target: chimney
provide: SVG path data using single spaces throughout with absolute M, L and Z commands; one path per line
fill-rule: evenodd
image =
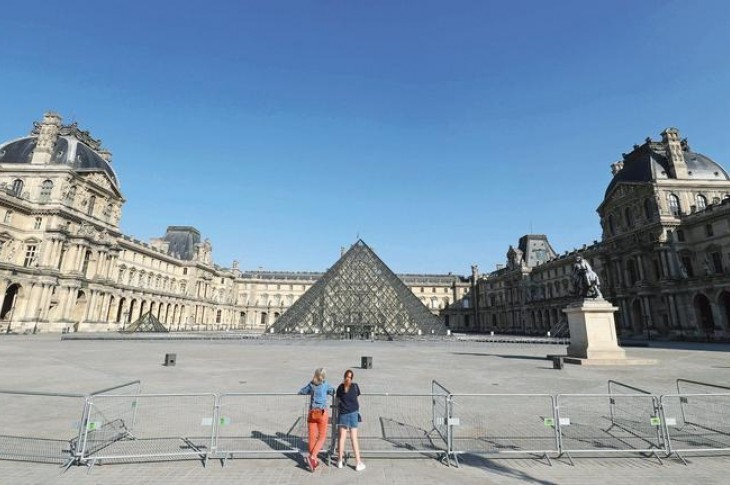
M 623 169 L 624 163 L 623 161 L 618 161 L 612 164 L 611 165 L 611 171 L 614 176 Z
M 98 152 L 102 159 L 109 163 L 111 163 L 111 161 L 112 155 L 110 151 L 105 148 L 101 148 Z
M 669 164 L 669 175 L 676 179 L 688 179 L 688 174 L 687 167 L 683 152 L 682 145 L 679 135 L 679 131 L 675 128 L 668 128 L 663 132 L 661 134 L 663 138 L 662 140 L 666 148 L 666 154 Z
M 57 113 L 51 112 L 46 112 L 41 123 L 37 125 L 38 135 L 36 146 L 31 160 L 31 164 L 46 164 L 50 162 L 57 139 L 60 131 L 61 123 L 61 117 Z

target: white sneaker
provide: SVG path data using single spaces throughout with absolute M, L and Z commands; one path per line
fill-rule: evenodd
M 343 462 L 342 460 L 338 460 L 337 463 L 337 468 L 342 469 L 343 467 Z
M 360 462 L 356 465 L 355 470 L 357 471 L 361 471 L 365 470 L 366 466 L 363 462 Z

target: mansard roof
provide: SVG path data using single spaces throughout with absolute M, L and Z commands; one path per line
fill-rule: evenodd
M 107 175 L 118 191 L 119 189 L 119 181 L 108 159 L 110 155 L 101 145 L 101 141 L 91 137 L 88 131 L 80 130 L 76 122 L 69 125 L 60 125 L 58 134 L 48 165 L 67 165 L 75 171 L 81 173 L 102 171 Z M 0 143 L 0 164 L 30 164 L 40 136 L 40 124 L 35 123 L 34 128 L 28 136 Z
M 653 141 L 649 137 L 643 145 L 635 145 L 631 153 L 624 154 L 620 169 L 616 172 L 605 193 L 606 198 L 616 186 L 622 183 L 641 183 L 659 180 L 668 180 L 672 179 L 669 161 L 666 154 L 666 145 L 660 141 Z M 685 139 L 682 145 L 684 158 L 687 166 L 687 171 L 690 180 L 703 181 L 729 181 L 730 177 L 727 172 L 721 165 L 705 155 L 691 151 Z

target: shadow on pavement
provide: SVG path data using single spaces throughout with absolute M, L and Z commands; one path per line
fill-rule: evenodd
M 558 482 L 543 480 L 522 471 L 497 463 L 499 460 L 492 459 L 479 455 L 466 453 L 459 455 L 459 460 L 461 464 L 477 468 L 485 469 L 485 471 L 496 473 L 501 475 L 519 479 L 528 483 L 532 483 L 546 485 L 558 485 Z M 546 462 L 545 466 L 549 466 Z

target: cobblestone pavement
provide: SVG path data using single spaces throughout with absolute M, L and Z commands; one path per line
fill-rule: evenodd
M 730 346 L 715 345 L 654 344 L 651 348 L 628 348 L 629 356 L 658 360 L 658 365 L 646 366 L 586 368 L 571 366 L 555 371 L 544 355 L 563 352 L 565 347 L 474 342 L 308 342 L 294 341 L 268 342 L 249 341 L 143 342 L 62 342 L 53 335 L 19 336 L 0 336 L 0 388 L 58 392 L 86 392 L 141 378 L 144 393 L 242 392 L 293 392 L 307 382 L 314 367 L 325 365 L 330 371 L 330 381 L 336 384 L 345 368 L 353 368 L 363 392 L 429 392 L 432 378 L 447 386 L 453 392 L 516 393 L 605 393 L 607 379 L 615 379 L 659 394 L 675 392 L 675 381 L 678 377 L 730 385 Z M 672 457 L 661 462 L 654 458 L 602 458 L 574 457 L 575 467 L 566 458 L 552 459 L 552 467 L 543 459 L 488 458 L 470 455 L 462 457 L 461 467 L 448 467 L 434 458 L 366 458 L 367 468 L 364 472 L 323 466 L 313 474 L 303 467 L 301 460 L 284 457 L 268 459 L 234 459 L 224 466 L 214 459 L 204 468 L 200 461 L 110 464 L 71 468 L 65 472 L 56 465 L 0 460 L 0 484 L 113 484 L 342 483 L 435 484 L 508 483 L 578 484 L 611 482 L 615 484 L 692 483 L 727 483 L 730 456 L 691 457 L 687 466 Z M 366 355 L 373 357 L 373 370 L 359 370 L 359 358 Z M 166 352 L 177 353 L 176 367 L 161 366 Z M 48 412 L 32 405 L 23 410 L 23 419 Z

